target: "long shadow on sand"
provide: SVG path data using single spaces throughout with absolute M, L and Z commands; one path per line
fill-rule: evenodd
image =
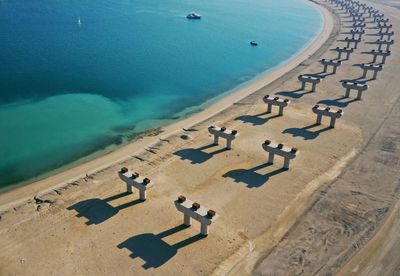
M 364 51 L 362 52 L 361 53 L 361 54 L 366 55 L 373 56 L 374 52 L 372 51 Z M 371 62 L 372 65 L 372 63 L 375 64 L 381 64 L 381 63 L 374 61 L 376 62 Z M 359 66 L 359 64 L 354 64 L 356 65 L 352 65 L 355 66 Z
M 215 144 L 209 144 L 211 145 L 204 146 L 196 149 L 192 148 L 185 149 L 177 151 L 174 154 L 178 156 L 183 160 L 190 160 L 192 165 L 193 164 L 200 164 L 205 162 L 212 158 L 215 155 L 223 152 L 229 150 L 226 148 L 221 148 L 217 150 L 210 152 L 206 152 L 203 150 L 218 146 Z
M 286 129 L 281 133 L 286 134 L 286 133 L 290 134 L 295 137 L 303 137 L 304 140 L 312 140 L 318 137 L 320 133 L 333 129 L 329 127 L 326 127 L 320 128 L 316 130 L 309 130 L 319 126 L 321 126 L 317 124 L 313 124 L 302 128 L 290 128 Z
M 358 101 L 358 100 L 354 98 L 354 99 L 343 96 L 335 99 L 325 99 L 318 102 L 318 104 L 322 104 L 332 106 L 336 106 L 341 108 L 345 108 L 346 107 L 350 104 L 354 102 Z
M 320 76 L 318 77 L 324 78 L 331 75 L 335 75 L 336 74 L 332 72 L 323 71 L 313 74 L 316 76 Z
M 199 234 L 179 242 L 175 244 L 171 245 L 162 240 L 164 238 L 171 235 L 190 227 L 185 225 L 179 225 L 179 226 L 172 228 L 158 234 L 146 233 L 131 237 L 117 246 L 120 249 L 126 248 L 133 253 L 129 256 L 133 259 L 137 257 L 141 259 L 146 262 L 141 266 L 145 269 L 154 268 L 158 268 L 164 264 L 174 256 L 176 255 L 179 249 L 189 245 L 200 240 L 206 236 Z
M 261 174 L 256 171 L 263 169 L 272 165 L 273 164 L 266 163 L 249 169 L 238 169 L 232 170 L 224 174 L 223 177 L 228 177 L 233 179 L 237 183 L 245 183 L 247 186 L 247 188 L 257 188 L 261 186 L 266 183 L 269 179 L 271 177 L 281 173 L 287 171 L 286 169 L 282 168 L 277 169 L 266 174 Z
M 295 89 L 297 90 L 287 91 L 282 91 L 275 94 L 280 95 L 293 98 L 296 99 L 300 98 L 307 94 L 314 93 L 313 91 L 306 91 L 302 89 Z M 302 91 L 304 92 L 299 92 Z
M 74 210 L 79 213 L 75 217 L 84 217 L 89 220 L 85 223 L 86 225 L 99 224 L 107 220 L 117 214 L 121 210 L 135 205 L 144 201 L 139 199 L 131 201 L 115 207 L 109 204 L 108 202 L 131 194 L 125 192 L 105 199 L 101 199 L 97 198 L 85 200 L 68 207 L 67 210 Z
M 254 125 L 254 126 L 261 125 L 265 124 L 266 123 L 270 120 L 280 117 L 282 115 L 274 115 L 266 117 L 267 118 L 261 117 L 267 114 L 272 114 L 268 112 L 263 112 L 265 113 L 262 113 L 254 115 L 243 115 L 236 118 L 235 119 L 235 120 L 239 120 L 245 123 L 250 123 Z
M 352 82 L 356 82 L 360 84 L 367 84 L 368 82 L 376 80 L 376 79 L 372 78 L 374 77 L 369 78 L 363 77 L 365 76 L 359 76 L 361 77 L 350 79 L 346 79 L 340 80 L 340 84 L 341 83 L 345 81 Z M 352 66 L 357 67 L 361 67 L 361 64 L 355 64 Z
M 362 76 L 359 77 L 350 79 L 343 79 L 339 81 L 341 83 L 346 81 L 349 82 L 356 82 L 360 84 L 366 84 L 369 80 L 366 79 Z M 360 67 L 361 69 L 361 64 L 353 64 L 352 66 L 356 67 Z

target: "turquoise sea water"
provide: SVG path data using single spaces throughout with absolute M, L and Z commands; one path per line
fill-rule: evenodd
M 257 75 L 278 65 L 292 56 L 310 42 L 322 27 L 322 17 L 316 9 L 302 0 L 129 0 L 116 1 L 60 0 L 0 0 L 0 188 L 35 177 L 112 144 L 119 143 L 126 137 L 142 131 L 172 121 L 183 109 L 197 106 L 253 78 Z M 184 17 L 192 10 L 203 15 L 202 20 L 188 20 Z M 254 47 L 249 45 L 249 40 L 257 40 L 260 46 Z M 82 24 L 77 23 L 79 17 Z

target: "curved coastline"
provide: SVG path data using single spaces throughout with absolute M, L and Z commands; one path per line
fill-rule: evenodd
M 329 38 L 333 30 L 333 18 L 328 10 L 311 0 L 305 4 L 312 5 L 318 9 L 322 15 L 323 21 L 322 27 L 319 32 L 309 44 L 289 59 L 277 66 L 259 74 L 243 85 L 231 90 L 225 92 L 201 105 L 207 107 L 201 111 L 190 115 L 162 128 L 162 134 L 154 133 L 135 140 L 112 151 L 83 163 L 75 166 L 67 165 L 54 171 L 49 177 L 36 181 L 30 183 L 26 182 L 19 186 L 11 186 L 11 188 L 1 193 L 0 198 L 0 211 L 15 206 L 17 206 L 31 199 L 33 195 L 44 193 L 75 181 L 89 175 L 105 169 L 115 164 L 131 158 L 137 152 L 161 139 L 163 139 L 176 133 L 184 128 L 206 120 L 210 118 L 231 106 L 235 103 L 252 94 L 283 76 L 303 62 L 320 49 Z M 87 159 L 87 157 L 83 157 L 80 161 Z

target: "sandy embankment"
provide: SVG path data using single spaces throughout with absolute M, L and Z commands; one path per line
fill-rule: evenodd
M 265 251 L 262 258 L 258 260 L 253 273 L 287 275 L 300 274 L 311 275 L 329 275 L 333 274 L 344 275 L 398 275 L 400 271 L 400 258 L 397 253 L 400 248 L 400 236 L 398 235 L 400 186 L 400 131 L 400 104 L 398 72 L 400 72 L 399 44 L 391 49 L 391 60 L 385 64 L 385 72 L 376 80 L 368 80 L 369 90 L 369 97 L 359 105 L 350 102 L 352 106 L 344 110 L 353 112 L 352 120 L 361 128 L 363 135 L 363 143 L 361 153 L 349 163 L 336 180 L 322 187 L 314 194 L 309 206 L 283 239 L 271 250 Z M 400 12 L 394 5 L 393 1 L 365 1 L 385 14 L 390 21 L 396 34 L 400 24 L 399 16 Z M 370 42 L 375 40 L 376 30 L 370 22 L 359 53 L 352 56 L 352 63 L 367 62 L 371 60 L 367 52 L 375 48 Z M 346 18 L 341 15 L 342 29 L 346 27 Z
M 334 130 L 313 126 L 315 118 L 310 109 L 317 101 L 341 102 L 335 99 L 344 94 L 337 80 L 359 76 L 361 70 L 351 65 L 369 60 L 370 56 L 361 54 L 368 46 L 363 44 L 346 64 L 342 65 L 337 75 L 330 75 L 319 85 L 317 94 L 298 90 L 297 74 L 321 72 L 318 59 L 336 57 L 329 49 L 343 43 L 335 41 L 339 24 L 333 24 L 333 18 L 322 8 L 326 18 L 324 31 L 311 47 L 283 67 L 216 103 L 208 109 L 176 124 L 166 127 L 163 135 L 144 138 L 113 153 L 42 181 L 1 195 L 0 200 L 3 209 L 0 223 L 0 274 L 128 274 L 202 274 L 234 272 L 250 272 L 261 256 L 268 261 L 269 255 L 296 222 L 303 211 L 309 212 L 309 203 L 314 191 L 337 177 L 350 159 L 373 137 L 393 106 L 398 95 L 393 89 L 399 82 L 396 75 L 400 58 L 397 54 L 390 58 L 387 67 L 376 82 L 388 88 L 383 91 L 373 82 L 364 100 L 344 102 L 345 115 Z M 183 222 L 172 203 L 179 193 L 218 211 L 220 218 L 211 227 L 209 236 L 203 240 L 198 234 L 198 224 L 186 230 L 179 226 Z M 148 177 L 158 184 L 149 192 L 149 199 L 143 203 L 136 200 L 137 194 L 129 196 L 124 193 L 124 186 L 116 174 L 120 166 L 126 166 Z M 267 156 L 260 146 L 266 138 L 300 149 L 300 155 L 293 161 L 291 171 L 282 171 L 280 161 L 270 167 L 266 165 Z M 211 140 L 205 128 L 213 123 L 236 129 L 241 133 L 230 152 L 209 145 Z M 273 93 L 290 98 L 292 103 L 282 118 L 267 113 L 261 97 Z M 284 256 L 274 260 L 273 265 L 281 263 L 289 269 L 299 268 Z M 90 176 L 75 180 L 86 173 Z M 42 191 L 34 200 L 32 196 Z M 21 198 L 19 205 L 15 198 Z

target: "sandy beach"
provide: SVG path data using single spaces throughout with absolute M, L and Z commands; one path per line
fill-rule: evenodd
M 111 153 L 37 182 L 0 194 L 0 275 L 82 275 L 103 274 L 124 275 L 128 274 L 237 275 L 314 275 L 340 274 L 345 275 L 396 275 L 400 270 L 400 259 L 394 254 L 400 249 L 400 238 L 395 230 L 400 223 L 398 199 L 400 195 L 400 132 L 400 113 L 399 88 L 400 56 L 398 43 L 392 46 L 391 54 L 377 80 L 365 80 L 369 86 L 362 99 L 343 98 L 344 90 L 339 81 L 359 78 L 363 71 L 354 64 L 371 62 L 372 55 L 365 53 L 377 47 L 367 43 L 376 40 L 374 24 L 369 24 L 358 48 L 338 69 L 337 74 L 323 73 L 320 58 L 334 59 L 338 54 L 330 49 L 342 47 L 351 23 L 346 15 L 336 7 L 322 0 L 313 2 L 325 16 L 324 28 L 318 38 L 305 50 L 282 66 L 188 118 L 148 134 Z M 195 221 L 190 228 L 182 227 L 183 215 L 175 210 L 174 201 L 180 194 L 216 211 L 220 217 L 210 227 L 208 237 L 199 236 L 200 225 Z M 138 199 L 138 193 L 128 194 L 117 173 L 121 167 L 126 167 L 151 179 L 155 184 L 144 203 Z M 299 149 L 299 154 L 291 163 L 290 171 L 281 169 L 283 161 L 279 159 L 272 165 L 267 164 L 268 156 L 261 145 L 267 139 Z M 237 130 L 239 134 L 231 150 L 224 149 L 224 144 L 214 145 L 206 128 L 213 124 Z M 316 103 L 345 111 L 333 130 L 325 122 L 316 126 L 312 108 Z M 393 1 L 364 1 L 386 14 L 396 33 L 400 23 L 400 11 Z M 282 117 L 275 112 L 267 114 L 262 98 L 266 95 L 275 95 L 292 101 Z M 297 77 L 301 74 L 318 74 L 324 77 L 315 93 L 301 89 Z
M 100 157 L 47 178 L 16 188 L 9 192 L 1 194 L 0 201 L 0 212 L 3 208 L 7 209 L 11 206 L 18 205 L 30 199 L 32 194 L 41 193 L 45 193 L 52 190 L 55 186 L 63 186 L 86 176 L 86 174 L 92 174 L 125 160 L 132 158 L 133 155 L 138 154 L 142 151 L 144 147 L 150 146 L 160 140 L 172 135 L 180 133 L 183 129 L 201 122 L 213 116 L 249 95 L 257 91 L 281 77 L 304 61 L 321 48 L 330 35 L 333 28 L 332 18 L 327 10 L 321 9 L 325 22 L 320 34 L 308 47 L 277 68 L 258 77 L 247 85 L 235 90 L 198 113 L 195 113 L 186 119 L 178 121 L 161 129 L 152 130 L 136 139 L 135 141 L 108 154 Z M 311 5 L 316 5 L 311 2 L 305 2 Z

